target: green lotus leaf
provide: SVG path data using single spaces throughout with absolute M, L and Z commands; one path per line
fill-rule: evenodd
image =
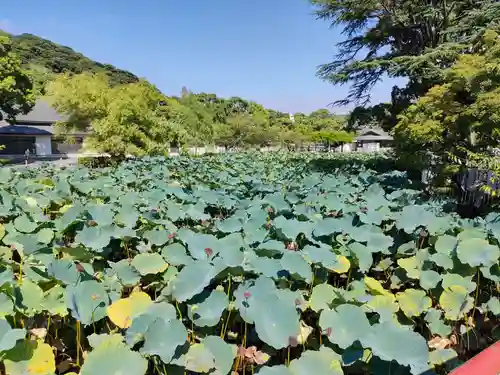
M 24 375 L 28 374 L 47 375 L 53 375 L 56 370 L 54 354 L 50 345 L 41 342 L 24 340 L 25 341 L 18 341 L 14 348 L 5 353 L 4 359 L 5 373 L 11 375 Z
M 54 236 L 54 231 L 51 229 L 47 228 L 43 228 L 36 234 L 37 236 L 37 240 L 39 243 L 47 245 L 48 244 L 53 240 Z
M 417 375 L 422 373 L 427 370 L 427 364 L 429 353 L 426 340 L 419 334 L 410 330 L 403 326 L 395 325 L 398 323 L 390 322 L 384 322 L 373 326 L 370 331 L 361 340 L 363 347 L 371 349 L 374 355 L 385 361 L 395 361 L 404 366 L 409 366 L 412 374 Z
M 416 256 L 412 256 L 414 257 L 406 258 L 402 258 L 397 261 L 398 265 L 403 268 L 406 272 L 408 277 L 412 279 L 418 279 L 420 278 L 422 263 L 418 260 Z
M 287 271 L 292 275 L 297 275 L 308 283 L 312 282 L 312 275 L 311 267 L 303 258 L 298 252 L 289 251 L 284 254 L 280 261 L 282 268 Z
M 0 224 L 0 240 L 2 240 L 6 233 L 6 232 L 5 228 L 3 224 Z
M 473 292 L 476 288 L 476 283 L 472 280 L 472 276 L 465 277 L 458 274 L 452 273 L 448 273 L 443 275 L 442 276 L 442 285 L 443 289 L 449 288 L 449 287 L 457 285 L 466 288 L 469 292 Z
M 273 240 L 272 239 L 264 242 L 260 243 L 257 249 L 258 250 L 263 250 L 271 256 L 284 253 L 286 250 L 284 243 L 279 241 Z
M 170 240 L 169 235 L 170 233 L 166 230 L 157 228 L 152 230 L 147 231 L 143 234 L 143 238 L 147 240 L 151 245 L 160 246 L 164 245 L 165 244 Z
M 116 263 L 108 261 L 109 264 L 113 270 L 121 283 L 125 286 L 130 287 L 137 285 L 139 283 L 141 276 L 139 272 L 134 268 L 130 264 L 129 259 L 124 259 Z
M 439 366 L 444 365 L 450 362 L 455 359 L 457 359 L 458 355 L 453 349 L 449 348 L 450 349 L 438 349 L 433 351 L 429 353 L 429 363 L 433 366 Z
M 97 347 L 87 355 L 85 362 L 80 371 L 80 375 L 92 375 L 101 374 L 118 375 L 122 374 L 133 375 L 145 375 L 148 367 L 148 361 L 138 353 L 131 350 L 125 345 L 117 335 L 113 335 L 110 337 L 98 340 L 93 340 Z
M 244 256 L 241 249 L 246 247 L 243 237 L 238 233 L 233 233 L 219 240 L 218 248 L 219 254 L 224 264 L 229 267 L 236 267 L 241 266 L 244 260 Z
M 26 315 L 33 316 L 37 313 L 42 312 L 43 291 L 38 285 L 34 283 L 29 280 L 23 280 L 23 283 L 15 289 L 15 301 L 16 307 Z
M 16 218 L 13 223 L 15 228 L 18 232 L 25 233 L 32 233 L 37 229 L 38 225 L 34 222 L 26 215 L 21 215 Z
M 257 375 L 291 375 L 291 373 L 287 367 L 283 365 L 279 365 L 277 366 L 267 367 L 262 367 L 257 373 Z
M 93 227 L 85 227 L 80 231 L 77 234 L 75 238 L 75 243 L 84 245 L 86 247 L 97 252 L 102 252 L 105 247 L 108 246 L 111 239 L 111 231 L 107 230 L 109 228 L 97 226 Z
M 12 329 L 9 323 L 5 319 L 0 319 L 0 353 L 8 350 L 13 348 L 16 344 L 18 340 L 24 339 L 26 332 L 24 329 Z
M 456 251 L 458 240 L 457 238 L 449 235 L 441 235 L 443 236 L 439 236 L 434 246 L 437 253 L 443 254 L 449 257 L 451 257 Z
M 8 316 L 14 314 L 14 302 L 10 296 L 4 293 L 0 293 L 0 319 L 6 316 Z
M 164 272 L 168 267 L 168 265 L 159 253 L 142 253 L 136 255 L 132 260 L 131 265 L 143 276 L 151 274 L 156 274 Z
M 67 306 L 70 310 L 73 317 L 84 325 L 88 325 L 98 321 L 105 317 L 107 313 L 107 307 L 110 301 L 109 296 L 103 285 L 93 280 L 88 281 L 84 281 L 74 286 L 68 286 L 66 289 L 66 293 L 65 297 Z
M 127 330 L 126 335 L 126 342 L 131 347 L 144 340 L 144 335 L 152 323 L 153 324 L 159 318 L 164 320 L 167 322 L 176 318 L 177 314 L 173 306 L 165 302 L 159 303 L 152 303 L 144 313 L 134 318 L 131 325 Z
M 437 265 L 444 268 L 445 270 L 449 270 L 453 268 L 454 266 L 453 258 L 446 254 L 440 253 L 435 253 L 437 254 L 432 254 L 429 259 Z
M 360 307 L 348 304 L 337 306 L 336 310 L 323 310 L 320 316 L 319 323 L 323 334 L 326 334 L 329 340 L 343 349 L 345 349 L 352 345 L 355 341 L 359 341 L 370 329 L 370 324 L 362 308 Z
M 432 306 L 432 302 L 430 298 L 426 296 L 425 292 L 420 290 L 412 289 L 408 289 L 403 292 L 397 293 L 396 297 L 402 311 L 409 317 L 419 316 L 420 315 Z
M 255 319 L 260 313 L 259 308 L 261 307 L 262 301 L 276 297 L 277 293 L 276 286 L 272 279 L 262 276 L 258 278 L 258 279 L 244 282 L 238 286 L 234 293 L 235 303 L 243 320 L 250 324 L 254 324 Z
M 379 295 L 371 296 L 369 300 L 363 305 L 371 311 L 377 312 L 380 316 L 381 321 L 386 321 L 392 319 L 394 313 L 395 313 L 399 310 L 399 306 L 397 302 L 396 303 L 396 298 L 392 295 L 386 294 L 388 295 Z
M 445 324 L 442 318 L 443 312 L 432 308 L 426 312 L 425 319 L 431 332 L 435 335 L 441 336 L 442 337 L 446 337 L 450 335 L 452 331 L 451 327 Z
M 236 346 L 227 344 L 219 336 L 208 336 L 199 343 L 190 346 L 187 353 L 183 355 L 179 358 L 172 361 L 172 364 L 184 367 L 188 370 L 198 373 L 210 373 L 216 375 L 224 375 L 230 373 L 237 351 Z
M 92 205 L 88 205 L 86 208 L 88 212 L 94 221 L 100 226 L 104 226 L 109 225 L 113 223 L 114 215 L 115 215 L 112 210 L 112 206 L 107 204 L 96 204 Z
M 420 285 L 423 289 L 428 290 L 435 288 L 441 280 L 442 279 L 440 274 L 435 271 L 431 270 L 423 270 L 420 274 Z
M 341 356 L 334 352 L 332 349 L 322 346 L 319 351 L 308 350 L 302 353 L 301 357 L 290 362 L 288 369 L 292 375 L 307 375 L 311 374 L 320 375 L 343 375 L 344 373 L 341 366 Z
M 443 310 L 444 310 L 446 319 L 455 321 L 460 319 L 472 309 L 474 305 L 474 301 L 472 297 L 470 297 L 468 290 L 464 287 L 460 285 L 453 285 L 444 289 L 444 290 L 439 299 L 439 302 Z
M 82 273 L 77 270 L 77 266 L 73 261 L 66 259 L 54 259 L 47 267 L 47 274 L 67 285 L 76 285 L 82 278 Z
M 182 228 L 178 232 L 177 237 L 187 245 L 187 248 L 191 256 L 195 259 L 200 260 L 204 260 L 211 259 L 218 253 L 218 249 L 219 241 L 215 236 L 207 234 L 196 233 L 190 230 Z M 207 253 L 205 249 L 211 249 L 211 253 Z
M 93 349 L 97 349 L 99 346 L 104 345 L 118 345 L 123 342 L 123 336 L 119 334 L 96 334 L 94 333 L 87 337 L 87 339 L 90 345 Z
M 184 246 L 179 243 L 174 243 L 169 245 L 162 248 L 161 253 L 168 263 L 175 266 L 181 266 L 189 264 L 193 262 L 193 259 L 188 255 L 186 250 Z
M 496 263 L 500 257 L 500 250 L 497 246 L 489 244 L 487 240 L 479 238 L 468 238 L 459 242 L 457 249 L 457 257 L 462 263 L 470 265 L 471 267 L 484 266 L 491 266 Z
M 294 303 L 293 305 L 275 295 L 269 295 L 262 298 L 257 298 L 247 304 L 255 304 L 254 309 L 260 313 L 254 314 L 255 324 L 255 329 L 260 340 L 272 347 L 276 349 L 281 349 L 290 345 L 290 339 L 298 336 L 300 332 L 299 316 Z M 279 319 L 275 318 L 279 315 Z
M 353 255 L 357 258 L 360 271 L 362 272 L 366 272 L 370 269 L 373 264 L 373 259 L 372 252 L 364 245 L 357 242 L 352 242 L 354 243 L 349 244 L 349 248 Z
M 299 234 L 303 233 L 307 238 L 311 237 L 313 226 L 312 228 L 312 223 L 308 222 L 299 221 L 295 219 L 287 219 L 283 216 L 279 216 L 273 221 L 273 225 L 289 240 L 295 240 Z
M 302 251 L 304 257 L 308 262 L 319 264 L 326 268 L 330 270 L 341 268 L 342 264 L 340 262 L 339 257 L 328 248 L 324 247 L 315 247 L 310 245 L 306 245 Z
M 211 370 L 215 368 L 215 358 L 212 352 L 202 343 L 197 343 L 190 346 L 189 350 L 184 359 L 184 364 L 186 369 L 198 373 L 206 373 L 211 372 Z
M 490 311 L 493 315 L 498 316 L 500 315 L 500 299 L 497 297 L 491 297 L 486 304 L 487 310 Z
M 235 217 L 231 217 L 221 221 L 217 222 L 216 224 L 216 228 L 220 231 L 226 233 L 230 233 L 237 232 L 241 231 L 242 227 L 242 221 L 239 219 Z
M 335 299 L 339 297 L 339 295 L 331 285 L 325 283 L 323 284 L 316 285 L 313 289 L 309 302 L 311 309 L 316 312 L 320 312 L 321 310 L 325 310 L 330 308 L 329 304 Z
M 219 322 L 223 311 L 228 307 L 229 303 L 227 295 L 222 291 L 216 290 L 205 296 L 199 295 L 200 298 L 195 297 L 188 306 L 188 316 L 196 326 L 203 327 L 211 327 L 217 325 Z
M 480 270 L 484 277 L 496 283 L 500 283 L 500 264 L 496 264 L 491 267 L 481 267 Z
M 52 315 L 58 315 L 62 317 L 68 316 L 68 311 L 65 300 L 65 292 L 64 288 L 59 285 L 55 285 L 55 286 L 45 292 L 41 304 L 44 310 L 48 311 Z
M 137 316 L 147 311 L 148 307 L 152 304 L 151 298 L 145 292 L 133 292 L 129 297 L 121 299 L 112 303 L 107 309 L 107 314 L 111 321 L 120 328 L 129 328 L 133 319 Z
M 179 302 L 183 302 L 202 292 L 205 287 L 209 285 L 213 277 L 216 276 L 216 271 L 214 267 L 208 263 L 203 261 L 197 261 L 187 265 L 180 271 L 175 279 L 171 283 L 171 292 L 173 297 Z
M 144 335 L 144 344 L 140 351 L 143 355 L 158 355 L 163 362 L 167 364 L 171 362 L 178 347 L 185 344 L 187 340 L 188 334 L 183 324 L 177 320 L 166 321 L 158 317 L 148 328 Z

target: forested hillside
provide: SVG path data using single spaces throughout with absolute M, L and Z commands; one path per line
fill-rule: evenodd
M 80 73 L 84 72 L 95 73 L 107 73 L 111 84 L 117 84 L 138 82 L 139 78 L 130 72 L 116 68 L 115 66 L 94 61 L 68 47 L 57 44 L 53 42 L 31 34 L 12 35 L 0 30 L 0 34 L 7 35 L 12 41 L 12 51 L 19 56 L 24 67 L 32 71 L 35 79 L 39 81 L 45 80 L 50 77 L 53 73 Z

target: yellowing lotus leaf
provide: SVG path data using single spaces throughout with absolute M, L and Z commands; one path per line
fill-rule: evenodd
M 365 276 L 364 278 L 364 282 L 367 290 L 371 293 L 375 295 L 388 295 L 392 296 L 393 294 L 389 291 L 385 289 L 379 281 L 371 277 Z
M 113 303 L 108 307 L 107 312 L 109 318 L 115 325 L 121 328 L 129 328 L 132 322 L 133 318 L 146 311 L 148 307 L 152 304 L 151 298 L 145 292 L 134 292 L 127 298 L 121 299 Z
M 337 258 L 338 262 L 334 267 L 330 268 L 333 271 L 340 274 L 348 272 L 351 266 L 350 261 L 345 256 L 341 255 L 340 254 Z
M 13 375 L 51 375 L 55 373 L 56 369 L 54 355 L 51 346 L 40 341 L 21 341 L 11 350 L 6 354 L 4 362 L 6 374 Z

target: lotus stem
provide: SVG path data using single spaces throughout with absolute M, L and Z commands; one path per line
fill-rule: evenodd
M 474 310 L 477 307 L 478 303 L 479 296 L 480 280 L 480 271 L 478 268 L 477 273 L 477 280 L 476 293 L 475 297 Z M 474 311 L 475 313 L 475 310 Z
M 182 314 L 180 310 L 178 302 L 176 300 L 176 308 L 179 315 L 179 320 L 181 320 L 182 322 L 183 316 L 182 318 Z
M 19 284 L 22 285 L 23 279 L 23 258 L 21 255 L 19 270 Z
M 287 368 L 290 364 L 290 347 L 288 347 L 287 352 Z
M 79 367 L 80 367 L 80 346 L 81 324 L 79 320 L 77 320 L 76 325 L 76 351 L 77 349 L 76 357 L 76 366 Z

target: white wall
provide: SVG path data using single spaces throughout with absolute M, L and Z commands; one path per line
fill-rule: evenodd
M 51 155 L 52 153 L 51 142 L 52 138 L 51 135 L 37 135 L 36 138 L 35 142 L 36 150 L 36 155 L 38 156 L 42 156 Z

